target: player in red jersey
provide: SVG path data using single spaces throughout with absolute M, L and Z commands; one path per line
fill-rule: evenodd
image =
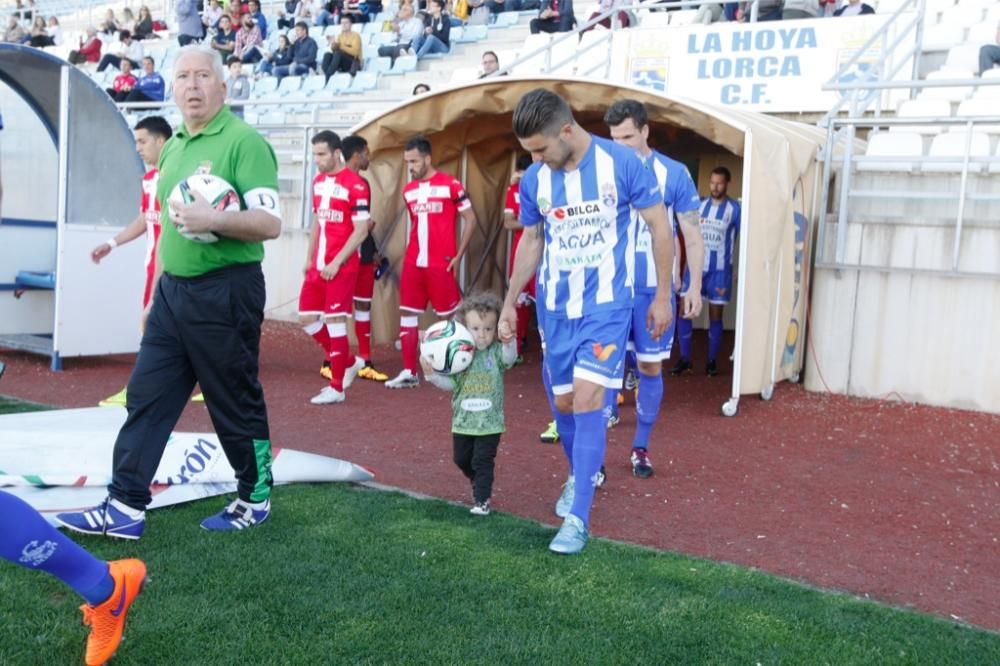
M 508 276 L 512 273 L 518 244 L 524 228 L 519 221 L 520 210 L 519 195 L 519 186 L 521 177 L 532 163 L 531 155 L 520 155 L 516 161 L 514 177 L 506 195 L 504 214 L 504 227 L 514 232 L 512 237 L 508 272 Z M 535 279 L 533 278 L 527 284 L 517 300 L 517 321 L 516 340 L 519 359 L 527 338 L 528 328 L 535 298 Z
M 358 355 L 365 363 L 358 373 L 358 377 L 381 382 L 388 380 L 386 375 L 375 368 L 371 360 L 371 305 L 378 266 L 381 260 L 373 234 L 375 220 L 368 219 L 368 232 L 359 250 L 360 262 L 354 296 L 354 320 L 358 349 Z M 343 138 L 341 150 L 346 168 L 357 174 L 369 168 L 369 154 L 367 141 L 363 137 L 353 135 Z
M 135 125 L 134 133 L 137 152 L 148 169 L 143 178 L 141 202 L 139 215 L 121 231 L 91 251 L 92 262 L 100 263 L 114 248 L 146 235 L 145 270 L 145 283 L 143 291 L 143 311 L 147 308 L 151 298 L 154 279 L 156 250 L 160 232 L 160 205 L 156 195 L 159 174 L 157 166 L 163 146 L 172 136 L 171 126 L 161 116 L 146 116 Z M 123 388 L 121 391 L 100 402 L 99 406 L 125 406 L 127 394 Z
M 452 176 L 436 170 L 432 164 L 431 144 L 425 137 L 417 135 L 405 144 L 404 157 L 411 181 L 403 190 L 403 197 L 411 218 L 411 229 L 400 279 L 400 335 L 404 368 L 397 377 L 384 383 L 387 388 L 403 388 L 417 386 L 418 318 L 430 302 L 438 316 L 447 317 L 454 313 L 461 301 L 461 295 L 455 276 L 474 233 L 477 222 L 475 214 L 462 184 Z M 456 214 L 461 214 L 465 224 L 460 246 L 456 249 Z
M 327 353 L 330 364 L 330 384 L 310 400 L 312 404 L 330 404 L 344 402 L 346 390 L 364 365 L 362 359 L 351 357 L 345 320 L 351 313 L 359 263 L 358 248 L 368 232 L 370 189 L 367 182 L 356 173 L 344 167 L 341 157 L 341 139 L 336 133 L 325 129 L 312 138 L 313 157 L 319 171 L 313 181 L 313 207 L 315 218 L 311 232 L 299 302 L 300 320 L 307 334 L 313 337 Z

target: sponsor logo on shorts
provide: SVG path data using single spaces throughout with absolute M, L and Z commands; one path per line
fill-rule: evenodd
M 615 351 L 618 345 L 612 344 L 605 346 L 600 343 L 594 343 L 592 349 L 594 355 L 600 363 L 605 363 Z

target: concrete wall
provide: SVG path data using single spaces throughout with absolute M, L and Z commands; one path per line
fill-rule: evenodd
M 805 376 L 806 389 L 880 398 L 894 393 L 907 400 L 936 405 L 1000 413 L 1000 345 L 996 344 L 1000 329 L 1000 227 L 995 223 L 973 224 L 961 237 L 959 271 L 983 275 L 948 276 L 917 272 L 906 269 L 951 269 L 954 226 L 879 222 L 849 224 L 846 262 L 893 267 L 892 271 L 820 268 L 814 270 L 810 324 L 811 337 Z M 836 224 L 827 231 L 826 252 L 817 255 L 832 257 L 832 241 L 836 233 Z

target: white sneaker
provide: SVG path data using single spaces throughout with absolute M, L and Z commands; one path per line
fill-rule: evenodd
M 338 391 L 330 386 L 325 386 L 319 394 L 313 397 L 310 401 L 312 404 L 319 405 L 341 403 L 345 401 L 345 396 L 344 392 Z
M 365 368 L 365 361 L 360 357 L 356 356 L 354 364 L 346 369 L 343 378 L 343 386 L 345 390 L 350 387 L 361 369 Z
M 419 378 L 407 369 L 403 369 L 396 377 L 390 380 L 386 381 L 384 385 L 388 388 L 394 389 L 403 388 L 410 388 L 418 386 L 419 382 Z

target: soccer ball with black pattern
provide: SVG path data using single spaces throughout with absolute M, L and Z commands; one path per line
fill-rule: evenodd
M 240 196 L 229 183 L 220 177 L 209 174 L 195 174 L 177 183 L 168 199 L 168 203 L 190 203 L 195 200 L 194 193 L 201 194 L 216 211 L 240 211 Z M 188 232 L 180 225 L 176 225 L 179 233 L 190 241 L 201 243 L 213 243 L 219 240 L 219 236 L 212 232 L 196 233 Z
M 449 320 L 436 323 L 426 330 L 420 349 L 422 354 L 429 362 L 435 372 L 447 375 L 452 375 L 462 372 L 468 368 L 474 357 L 476 347 L 471 335 L 466 327 L 454 320 Z

